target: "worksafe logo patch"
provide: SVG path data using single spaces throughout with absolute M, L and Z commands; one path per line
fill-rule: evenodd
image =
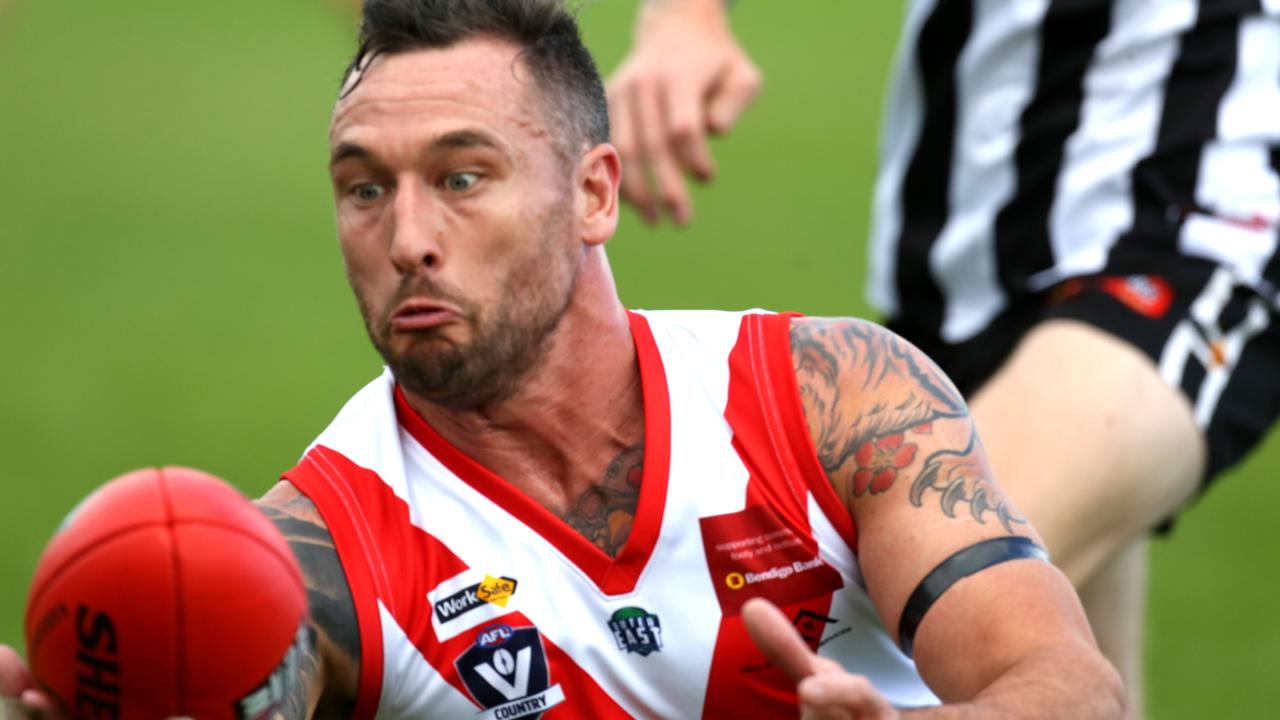
M 638 607 L 626 607 L 615 612 L 608 623 L 619 649 L 626 652 L 639 654 L 643 657 L 662 650 L 662 628 L 658 616 Z
M 482 601 L 491 603 L 504 608 L 516 589 L 517 580 L 506 577 L 496 578 L 486 575 L 484 579 L 475 590 L 476 597 Z
M 515 591 L 518 583 L 516 579 L 504 576 L 496 578 L 485 574 L 484 580 L 464 588 L 434 603 L 434 610 L 438 621 L 443 624 L 455 619 L 464 614 L 490 603 L 504 609 Z
M 465 687 L 477 704 L 483 708 L 480 717 L 486 720 L 512 720 L 518 718 L 536 719 L 546 710 L 564 701 L 565 697 L 561 685 L 550 683 L 550 674 L 544 646 L 539 631 L 533 627 L 515 627 L 497 622 L 478 631 L 474 643 L 454 661 L 454 665 Z

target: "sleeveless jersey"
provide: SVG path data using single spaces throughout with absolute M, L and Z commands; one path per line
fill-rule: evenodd
M 920 706 L 938 702 L 879 622 L 860 578 L 854 525 L 824 475 L 809 438 L 790 358 L 788 315 L 671 311 L 630 313 L 642 384 L 645 425 L 643 476 L 632 531 L 616 559 L 604 553 L 564 522 L 448 443 L 410 408 L 387 372 L 356 394 L 286 477 L 314 502 L 330 530 L 354 600 L 362 642 L 357 718 L 601 718 L 796 717 L 795 684 L 767 662 L 747 635 L 738 613 L 745 599 L 762 595 L 780 606 L 812 648 L 871 680 L 897 706 Z

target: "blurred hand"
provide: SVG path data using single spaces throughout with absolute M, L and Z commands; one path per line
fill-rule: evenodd
M 621 198 L 636 207 L 648 223 L 657 223 L 665 213 L 677 224 L 687 224 L 693 215 L 685 175 L 704 182 L 713 178 L 714 167 L 707 143 L 707 135 L 728 132 L 757 95 L 762 82 L 761 74 L 731 34 L 722 0 L 644 0 L 637 18 L 632 49 L 607 84 L 614 143 L 623 159 Z
M 7 720 L 11 717 L 50 720 L 64 717 L 51 697 L 37 689 L 32 674 L 17 652 L 7 645 L 0 645 L 0 718 Z
M 769 660 L 796 681 L 802 720 L 897 720 L 900 716 L 884 696 L 875 689 L 867 678 L 846 672 L 836 661 L 818 656 L 805 643 L 792 624 L 778 608 L 766 600 L 755 598 L 744 604 L 741 614 L 748 633 Z

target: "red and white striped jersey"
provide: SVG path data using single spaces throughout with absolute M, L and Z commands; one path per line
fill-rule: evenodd
M 790 357 L 788 315 L 665 310 L 630 314 L 642 381 L 645 422 L 643 478 L 633 528 L 618 557 L 610 557 L 553 514 L 447 443 L 407 405 L 388 372 L 357 393 L 286 477 L 314 502 L 330 529 L 354 598 L 362 646 L 357 718 L 607 718 L 796 717 L 794 685 L 753 646 L 737 613 L 745 598 L 764 595 L 782 608 L 813 648 L 868 678 L 899 707 L 938 702 L 880 624 L 863 586 L 856 554 L 855 527 L 824 476 L 808 435 Z

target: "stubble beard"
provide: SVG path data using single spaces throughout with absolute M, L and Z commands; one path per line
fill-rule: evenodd
M 388 311 L 405 298 L 417 295 L 448 301 L 459 307 L 472 325 L 472 337 L 462 345 L 425 337 L 399 353 L 391 348 L 389 322 L 385 315 L 376 327 L 364 298 L 357 296 L 371 341 L 404 389 L 426 401 L 458 411 L 472 410 L 502 402 L 516 394 L 523 380 L 543 357 L 545 346 L 567 310 L 576 280 L 577 264 L 558 247 L 557 234 L 567 230 L 563 222 L 546 222 L 536 253 L 509 273 L 498 302 L 487 309 L 432 284 L 429 280 L 407 281 Z

